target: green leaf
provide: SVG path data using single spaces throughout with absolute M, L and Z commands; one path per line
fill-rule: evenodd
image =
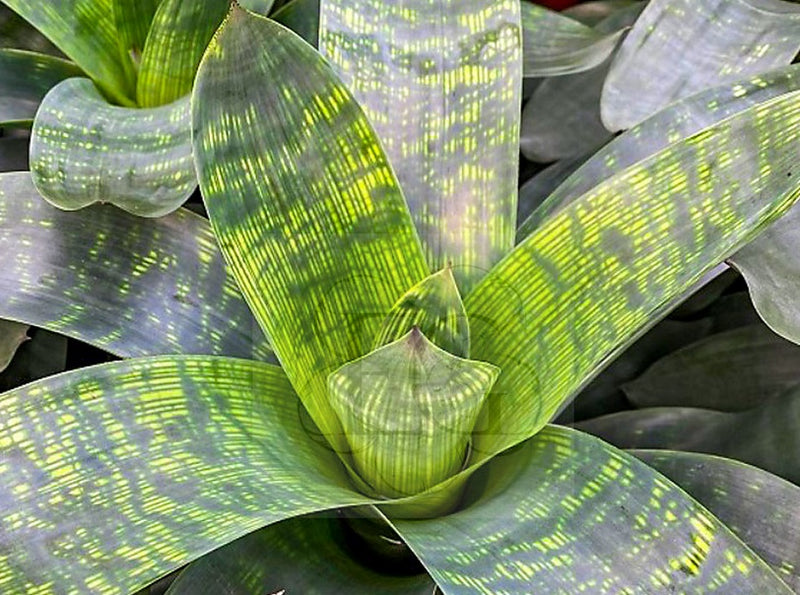
M 0 126 L 11 124 L 27 124 L 31 123 L 40 103 L 48 91 L 59 82 L 68 78 L 82 75 L 80 68 L 68 61 L 38 53 L 2 48 L 0 52 L 0 111 Z
M 349 87 L 377 131 L 404 191 L 431 270 L 440 270 L 450 263 L 462 294 L 466 294 L 513 245 L 516 224 L 521 56 L 519 0 L 411 0 L 400 3 L 377 0 L 322 0 L 320 23 L 320 49 Z
M 749 463 L 800 485 L 800 461 L 796 455 L 800 450 L 800 437 L 797 432 L 800 415 L 800 387 L 796 387 L 785 394 L 768 400 L 758 407 L 744 411 L 732 413 L 685 407 L 658 407 L 617 413 L 575 424 L 581 429 L 592 433 L 622 448 L 648 448 L 691 451 L 718 455 Z
M 330 403 L 341 421 L 357 472 L 374 491 L 386 497 L 402 497 L 422 492 L 460 471 L 466 459 L 472 429 L 486 395 L 498 376 L 500 370 L 490 364 L 456 357 L 436 347 L 415 327 L 402 338 L 342 367 L 330 375 L 328 382 Z
M 17 350 L 25 341 L 29 340 L 27 333 L 29 326 L 12 321 L 0 319 L 0 372 L 3 372 L 11 362 Z
M 218 358 L 174 356 L 117 362 L 58 375 L 0 395 L 0 523 L 0 590 L 7 593 L 42 591 L 128 593 L 214 549 L 267 524 L 311 512 L 365 502 L 365 498 L 352 491 L 335 454 L 311 441 L 300 418 L 300 406 L 284 373 L 277 367 L 254 361 Z
M 760 469 L 728 459 L 703 454 L 669 451 L 632 451 L 634 455 L 653 467 L 676 483 L 707 508 L 772 567 L 787 585 L 800 593 L 800 506 L 800 488 Z
M 197 69 L 206 48 L 230 7 L 230 0 L 162 0 L 155 14 L 142 55 L 136 92 L 138 104 L 142 107 L 154 107 L 169 104 L 190 93 Z
M 511 454 L 491 462 L 484 477 L 486 487 L 462 510 L 445 517 L 421 521 L 395 521 L 393 525 L 445 593 L 629 593 L 706 592 L 717 589 L 729 593 L 791 593 L 772 571 L 720 522 L 664 477 L 633 457 L 580 432 L 551 425 Z
M 54 43 L 97 83 L 107 97 L 123 106 L 134 106 L 135 72 L 130 58 L 122 53 L 113 13 L 112 0 L 3 0 L 5 4 L 23 17 Z
M 524 43 L 523 62 L 523 72 L 525 77 L 542 77 L 568 75 L 597 67 L 611 55 L 624 31 L 623 29 L 604 33 L 587 26 L 578 21 L 528 1 L 522 0 L 520 4 Z
M 623 390 L 633 405 L 638 408 L 668 406 L 709 408 L 724 411 L 740 411 L 760 405 L 770 398 L 779 395 L 800 382 L 800 347 L 783 339 L 763 325 L 757 324 L 714 335 L 670 354 L 653 364 L 643 375 L 623 386 Z
M 182 572 L 168 591 L 168 595 L 268 594 L 281 592 L 302 594 L 349 593 L 378 593 L 382 595 L 433 595 L 435 585 L 427 575 L 398 576 L 373 570 L 355 560 L 353 548 L 347 542 L 349 535 L 341 520 L 324 514 L 283 521 L 242 538 L 233 543 L 207 555 L 191 564 Z
M 137 216 L 160 217 L 175 210 L 190 197 L 197 185 L 192 156 L 189 96 L 170 105 L 149 109 L 122 108 L 108 104 L 89 79 L 71 79 L 61 83 L 47 94 L 37 114 L 32 131 L 30 154 L 31 172 L 37 188 L 46 199 L 59 208 L 74 210 L 99 202 L 109 202 Z
M 399 339 L 414 328 L 418 328 L 431 342 L 440 348 L 458 357 L 465 358 L 469 357 L 469 328 L 465 310 L 451 269 L 447 267 L 425 279 L 413 287 L 394 305 L 384 321 L 374 344 L 376 349 Z
M 583 389 L 573 402 L 571 421 L 604 415 L 613 411 L 610 407 L 614 407 L 618 410 L 631 407 L 620 387 L 625 383 L 636 379 L 652 364 L 673 351 L 706 337 L 710 332 L 714 322 L 708 318 L 692 321 L 663 320 L 646 333 L 618 357 Z
M 509 254 L 464 301 L 470 323 L 473 358 L 490 361 L 503 370 L 486 405 L 474 444 L 480 458 L 503 449 L 535 433 L 552 415 L 620 351 L 653 324 L 708 271 L 786 211 L 800 195 L 796 178 L 786 176 L 800 166 L 800 92 L 793 92 L 762 103 L 655 154 L 602 182 L 548 219 Z
M 240 6 L 252 12 L 265 16 L 269 14 L 275 1 L 276 0 L 238 0 Z
M 234 7 L 206 54 L 198 74 L 193 97 L 194 149 L 201 189 L 217 239 L 250 306 L 314 421 L 337 449 L 344 450 L 340 425 L 327 400 L 327 377 L 334 369 L 369 352 L 384 318 L 399 298 L 428 274 L 421 248 L 395 176 L 365 115 L 320 55 L 293 33 L 274 22 Z
M 800 5 L 780 0 L 710 0 L 703 2 L 692 0 L 651 0 L 622 44 L 604 86 L 601 105 L 602 119 L 608 129 L 614 131 L 630 128 L 674 101 L 710 87 L 789 64 L 800 49 Z
M 262 359 L 270 358 L 270 349 L 231 277 L 226 275 L 224 264 L 207 221 L 183 209 L 157 220 L 142 220 L 110 206 L 94 206 L 78 212 L 65 212 L 48 205 L 34 189 L 28 172 L 0 175 L 0 250 L 6 266 L 0 267 L 0 318 L 8 318 L 60 332 L 124 357 L 169 353 L 188 353 L 226 355 Z
M 742 274 L 747 283 L 753 303 L 759 315 L 770 327 L 773 331 L 795 343 L 800 343 L 800 303 L 797 299 L 800 291 L 800 209 L 792 208 L 788 213 L 753 241 L 744 247 L 729 259 L 729 263 Z
M 145 44 L 146 39 L 157 8 L 162 0 L 112 0 L 113 16 L 123 56 L 129 56 L 134 65 L 138 67 Z
M 549 78 L 543 81 L 534 91 L 523 112 L 520 145 L 523 154 L 530 160 L 548 162 L 559 159 L 579 157 L 593 151 L 613 138 L 613 134 L 604 127 L 600 117 L 600 99 L 604 82 L 611 64 L 613 53 L 600 64 L 584 72 Z M 600 22 L 594 30 L 599 34 L 611 34 L 633 25 L 645 4 L 638 3 L 617 11 Z
M 550 194 L 557 188 L 585 162 L 589 155 L 573 159 L 565 159 L 557 162 L 541 170 L 522 185 L 519 190 L 518 211 L 518 221 L 523 221 L 539 208 Z
M 308 43 L 316 48 L 318 44 L 319 21 L 320 11 L 320 0 L 290 0 L 270 17 L 292 30 L 299 35 Z
M 707 90 L 673 104 L 619 137 L 604 147 L 593 156 L 548 198 L 544 204 L 520 225 L 517 234 L 518 241 L 530 234 L 545 219 L 601 182 L 660 151 L 665 150 L 674 143 L 699 132 L 758 104 L 786 93 L 800 89 L 800 65 L 794 65 Z

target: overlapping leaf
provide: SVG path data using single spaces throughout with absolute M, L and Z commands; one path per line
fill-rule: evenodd
M 485 481 L 489 489 L 461 511 L 442 518 L 423 521 L 394 521 L 393 526 L 418 556 L 445 593 L 553 593 L 700 592 L 715 589 L 732 593 L 791 593 L 772 571 L 721 523 L 669 481 L 633 457 L 580 432 L 551 425 L 514 452 L 489 464 Z M 456 547 L 465 534 L 470 536 L 469 548 Z
M 520 5 L 524 40 L 523 71 L 525 77 L 543 77 L 573 74 L 594 68 L 606 60 L 611 54 L 623 33 L 622 29 L 605 32 L 591 28 L 578 21 L 533 3 L 527 0 L 521 0 Z
M 273 14 L 271 18 L 282 24 L 299 35 L 308 43 L 316 48 L 318 44 L 319 18 L 320 8 L 320 0 L 290 0 Z
M 150 217 L 160 217 L 177 209 L 191 194 L 197 186 L 192 155 L 189 97 L 184 98 L 170 105 L 149 109 L 126 108 L 109 105 L 89 79 L 77 78 L 62 82 L 48 93 L 39 109 L 32 131 L 30 154 L 31 173 L 37 188 L 46 199 L 59 208 L 74 210 L 99 202 L 108 202 L 136 215 Z
M 800 49 L 800 7 L 795 3 L 778 0 L 651 0 L 621 46 L 604 86 L 601 105 L 602 119 L 608 130 L 616 131 L 628 128 L 640 122 L 670 103 L 706 88 L 789 64 Z
M 545 79 L 536 89 L 524 109 L 522 118 L 520 147 L 524 155 L 531 160 L 545 162 L 568 158 L 573 158 L 589 153 L 614 137 L 604 126 L 600 117 L 600 99 L 604 82 L 612 61 L 613 53 L 596 66 L 584 72 Z M 595 32 L 609 35 L 633 25 L 645 4 L 635 3 L 613 13 L 596 25 Z
M 119 362 L 58 375 L 0 396 L 0 571 L 0 591 L 11 593 L 46 591 L 128 593 L 214 549 L 267 524 L 298 515 L 366 501 L 351 490 L 336 456 L 309 440 L 299 416 L 299 404 L 286 377 L 278 367 L 254 361 L 221 358 L 172 356 Z
M 0 373 L 0 393 L 4 392 L 42 378 L 65 371 L 67 364 L 68 339 L 62 335 L 50 332 L 40 328 L 29 328 L 30 340 L 25 340 L 15 354 L 7 368 Z
M 641 376 L 622 387 L 628 398 L 637 408 L 667 406 L 708 408 L 723 411 L 740 411 L 754 407 L 800 383 L 800 347 L 781 338 L 764 325 L 758 324 L 714 335 L 670 354 L 657 362 Z
M 656 320 L 706 272 L 781 215 L 798 199 L 797 177 L 786 176 L 800 166 L 800 92 L 792 92 L 752 107 L 690 138 L 678 142 L 601 183 L 551 217 L 511 252 L 465 300 L 471 331 L 472 357 L 492 362 L 503 370 L 477 429 L 475 447 L 484 457 L 534 434 L 566 400 L 573 396 L 604 364 Z
M 384 316 L 408 289 L 428 275 L 422 251 L 398 184 L 372 128 L 356 102 L 320 56 L 292 32 L 271 21 L 235 7 L 210 46 L 199 71 L 193 97 L 196 158 L 201 189 L 217 238 L 242 290 L 312 418 L 336 448 L 344 449 L 340 426 L 327 400 L 328 373 L 370 351 Z
M 136 95 L 140 107 L 154 107 L 169 104 L 190 93 L 197 68 L 208 44 L 230 7 L 230 0 L 161 0 L 154 17 L 143 51 L 137 84 Z
M 82 75 L 82 71 L 75 65 L 65 60 L 38 53 L 2 48 L 0 52 L 0 125 L 13 124 L 27 124 L 31 122 L 43 98 L 51 88 L 64 79 Z
M 71 214 L 48 205 L 35 190 L 27 172 L 0 175 L 0 251 L 5 266 L 0 267 L 0 317 L 14 319 L 68 335 L 124 357 L 170 353 L 214 354 L 263 359 L 270 357 L 269 346 L 232 279 L 228 277 L 208 221 L 182 210 L 157 220 L 141 220 L 111 206 L 94 206 Z
M 439 270 L 450 264 L 464 296 L 511 247 L 514 239 L 517 189 L 521 41 L 518 0 L 482 0 L 467 2 L 418 0 L 396 3 L 373 0 L 322 0 L 320 24 L 320 51 L 330 60 L 375 127 L 403 189 L 431 270 Z
M 355 559 L 353 547 L 348 547 L 348 532 L 341 520 L 324 516 L 310 516 L 280 522 L 247 536 L 196 561 L 183 571 L 168 591 L 168 595 L 217 595 L 221 593 L 240 595 L 286 592 L 308 594 L 337 593 L 379 593 L 383 595 L 433 595 L 435 585 L 427 575 L 397 576 L 372 570 Z
M 796 592 L 800 592 L 800 508 L 796 505 L 800 498 L 800 488 L 760 469 L 728 459 L 702 454 L 671 451 L 632 451 L 634 455 L 664 474 L 707 508 L 759 555 Z
M 588 26 L 595 26 L 613 13 L 636 4 L 638 0 L 589 0 L 591 1 L 581 2 L 562 11 L 562 13 Z
M 0 319 L 0 373 L 6 369 L 13 358 L 18 348 L 28 339 L 27 332 L 30 326 L 16 322 Z
M 598 184 L 627 168 L 667 148 L 672 144 L 700 132 L 752 107 L 777 96 L 800 89 L 800 66 L 793 65 L 704 91 L 673 104 L 614 140 L 592 156 L 575 174 L 566 180 L 528 219 L 521 223 L 517 233 L 518 239 L 526 237 L 545 219 Z
M 539 172 L 525 182 L 519 189 L 518 210 L 518 221 L 524 221 L 541 206 L 550 194 L 554 191 L 585 162 L 589 155 L 573 159 L 565 159 L 552 164 Z
M 157 8 L 162 0 L 112 0 L 114 22 L 123 54 L 129 56 L 136 67 L 138 67 L 150 27 Z
M 796 343 L 800 343 L 800 303 L 797 298 L 800 292 L 800 209 L 794 208 L 757 238 L 735 254 L 729 261 L 743 276 L 747 282 L 754 305 L 762 319 L 778 334 Z
M 129 56 L 124 55 L 114 20 L 113 0 L 4 0 L 5 4 L 23 17 L 54 43 L 97 83 L 108 98 L 122 105 L 133 106 L 135 95 L 135 70 Z

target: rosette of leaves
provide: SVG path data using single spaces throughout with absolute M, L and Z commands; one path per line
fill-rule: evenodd
M 598 370 L 663 315 L 710 270 L 787 211 L 800 196 L 795 171 L 800 160 L 800 90 L 788 87 L 675 139 L 592 185 L 516 245 L 516 178 L 522 67 L 520 7 L 516 1 L 386 3 L 365 1 L 321 3 L 320 48 L 327 61 L 288 29 L 234 5 L 200 64 L 192 96 L 193 155 L 211 226 L 181 211 L 137 228 L 124 213 L 102 206 L 64 214 L 41 202 L 25 173 L 0 177 L 0 247 L 19 264 L 4 281 L 0 316 L 54 329 L 138 357 L 71 372 L 23 386 L 0 396 L 0 586 L 5 591 L 131 592 L 187 564 L 171 592 L 520 592 L 752 591 L 791 592 L 775 571 L 738 535 L 654 468 L 586 433 L 547 423 Z M 399 574 L 394 554 L 419 560 L 419 573 Z M 384 550 L 384 565 L 365 565 L 358 556 L 372 547 Z M 44 237 L 63 242 L 66 250 L 29 250 Z M 280 364 L 270 365 L 266 337 Z M 86 229 L 78 240 L 63 230 Z M 215 239 L 234 279 L 227 277 Z M 115 304 L 101 307 L 98 292 Z

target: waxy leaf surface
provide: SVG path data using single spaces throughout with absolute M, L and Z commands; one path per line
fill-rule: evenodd
M 672 480 L 708 509 L 773 568 L 783 581 L 797 592 L 800 592 L 800 513 L 800 488 L 761 469 L 729 459 L 703 454 L 673 451 L 632 451 L 631 453 Z
M 640 122 L 670 103 L 706 88 L 789 64 L 800 49 L 800 7 L 796 3 L 776 0 L 651 0 L 622 44 L 604 86 L 601 107 L 603 122 L 609 130 L 616 131 L 628 128 Z
M 516 450 L 489 463 L 484 479 L 488 489 L 462 510 L 445 517 L 423 521 L 394 521 L 394 527 L 422 562 L 445 594 L 492 593 L 609 593 L 670 592 L 791 593 L 772 571 L 721 523 L 676 486 L 637 459 L 581 432 L 551 425 Z M 457 547 L 468 535 L 468 547 Z
M 230 7 L 230 0 L 162 0 L 155 14 L 142 56 L 136 91 L 138 104 L 142 107 L 154 107 L 171 103 L 190 93 L 199 63 L 208 44 Z
M 399 297 L 429 274 L 419 242 L 394 174 L 364 113 L 321 56 L 292 32 L 267 19 L 234 7 L 209 49 L 199 70 L 193 98 L 194 146 L 201 189 L 217 239 L 248 302 L 312 418 L 335 447 L 344 449 L 340 425 L 327 400 L 327 375 L 370 350 L 384 318 Z
M 150 217 L 159 217 L 173 211 L 189 198 L 197 184 L 192 156 L 190 108 L 189 96 L 160 108 L 144 109 L 119 107 L 108 104 L 89 79 L 76 78 L 62 82 L 47 94 L 37 114 L 32 131 L 30 155 L 31 172 L 37 188 L 46 199 L 59 208 L 75 210 L 97 202 L 108 202 L 136 215 Z
M 0 395 L 0 571 L 0 591 L 13 593 L 44 591 L 129 593 L 209 551 L 268 524 L 299 515 L 362 502 L 366 499 L 352 491 L 335 455 L 309 439 L 300 418 L 300 404 L 281 368 L 259 362 L 221 358 L 173 356 L 123 361 L 55 376 Z
M 0 174 L 0 252 L 5 266 L 0 267 L 0 318 L 9 318 L 62 333 L 123 357 L 172 353 L 194 353 L 264 359 L 271 357 L 270 347 L 226 269 L 207 220 L 183 210 L 155 220 L 143 220 L 110 206 L 96 206 L 70 213 L 50 206 L 36 191 L 27 172 Z
M 520 0 L 480 0 L 468 2 L 450 0 L 389 2 L 379 0 L 321 0 L 320 49 L 350 89 L 375 128 L 402 187 L 432 272 L 450 264 L 464 296 L 513 245 L 516 212 L 521 59 Z
M 799 196 L 796 172 L 800 163 L 800 92 L 793 92 L 760 104 L 676 144 L 605 180 L 548 219 L 509 254 L 465 300 L 471 331 L 472 357 L 498 365 L 502 371 L 476 430 L 475 448 L 481 458 L 523 440 L 543 426 L 564 402 L 576 394 L 610 359 L 656 321 L 707 272 L 787 210 Z
M 133 106 L 135 93 L 135 73 L 133 64 L 128 56 L 124 54 L 114 20 L 113 0 L 4 0 L 5 4 L 23 17 L 48 38 L 94 80 L 110 99 L 122 105 Z

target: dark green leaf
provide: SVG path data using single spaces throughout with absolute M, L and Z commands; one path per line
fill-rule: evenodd
M 129 593 L 205 553 L 268 524 L 302 514 L 366 502 L 364 497 L 352 491 L 336 456 L 309 439 L 300 417 L 300 404 L 281 368 L 258 362 L 218 358 L 173 356 L 117 362 L 58 375 L 0 395 L 0 590 L 5 593 L 53 591 L 114 594 Z
M 800 347 L 781 338 L 764 325 L 758 324 L 714 335 L 670 354 L 655 363 L 640 377 L 625 385 L 623 389 L 629 400 L 638 408 L 667 406 L 707 408 L 723 411 L 740 411 L 754 407 L 800 383 Z
M 728 459 L 702 454 L 671 451 L 631 451 L 636 456 L 665 475 L 705 506 L 773 568 L 790 587 L 800 593 L 800 488 L 760 469 Z
M 318 515 L 283 521 L 242 538 L 233 543 L 207 555 L 190 565 L 178 578 L 169 590 L 167 595 L 244 595 L 281 593 L 309 595 L 342 594 L 418 595 L 433 595 L 435 585 L 427 575 L 397 576 L 372 570 L 354 560 L 352 547 L 348 542 L 349 534 L 341 519 Z
M 133 106 L 135 93 L 135 71 L 129 56 L 124 55 L 114 20 L 113 0 L 2 0 L 12 9 L 23 17 L 54 43 L 97 83 L 104 93 L 112 100 L 121 105 Z
M 112 0 L 114 20 L 123 54 L 130 57 L 134 65 L 138 67 L 153 17 L 161 0 Z
M 446 594 L 487 593 L 690 593 L 717 590 L 728 593 L 791 593 L 774 573 L 721 523 L 676 486 L 637 459 L 583 433 L 551 425 L 514 452 L 491 462 L 484 477 L 486 488 L 462 510 L 445 517 L 421 521 L 394 521 L 394 526 Z
M 230 0 L 162 0 L 155 14 L 145 45 L 140 67 L 136 93 L 138 104 L 142 107 L 155 107 L 171 103 L 190 93 L 197 69 L 206 47 L 231 6 Z
M 399 186 L 377 138 L 361 109 L 319 54 L 290 31 L 272 21 L 235 7 L 208 49 L 198 74 L 194 92 L 194 146 L 201 189 L 218 241 L 250 305 L 303 402 L 322 432 L 337 448 L 344 449 L 340 425 L 328 401 L 327 380 L 329 373 L 369 351 L 385 316 L 404 292 L 428 275 L 423 254 Z
M 710 87 L 789 64 L 800 49 L 800 7 L 796 3 L 775 0 L 651 0 L 621 46 L 605 84 L 601 103 L 602 119 L 608 129 L 614 131 L 629 128 L 647 118 L 672 102 Z
M 32 122 L 40 103 L 48 91 L 59 82 L 67 78 L 82 75 L 80 68 L 68 61 L 42 54 L 18 50 L 2 48 L 0 52 L 0 125 L 15 124 L 28 124 Z
M 450 264 L 464 296 L 512 246 L 516 227 L 517 174 L 519 149 L 520 61 L 521 52 L 519 0 L 475 0 L 470 2 L 411 0 L 400 3 L 377 0 L 325 0 L 321 1 L 320 50 L 330 60 L 375 127 L 403 189 L 431 270 L 439 270 Z
M 159 217 L 175 210 L 192 194 L 197 185 L 192 156 L 189 96 L 170 105 L 149 109 L 122 108 L 108 104 L 90 80 L 82 78 L 64 81 L 47 94 L 37 114 L 32 131 L 30 154 L 31 173 L 37 188 L 46 199 L 59 208 L 73 210 L 99 202 L 110 203 L 138 216 Z
M 0 175 L 0 251 L 7 266 L 0 267 L 0 317 L 14 319 L 68 335 L 124 357 L 165 353 L 217 354 L 262 359 L 271 357 L 269 347 L 225 267 L 207 221 L 182 209 L 162 219 L 142 220 L 110 206 L 95 206 L 71 214 L 48 205 L 34 189 L 28 172 Z
M 282 24 L 299 35 L 312 46 L 317 47 L 318 43 L 320 0 L 291 0 L 273 14 L 271 18 Z
M 800 92 L 792 92 L 752 107 L 690 138 L 680 141 L 611 177 L 554 214 L 510 253 L 464 301 L 471 327 L 472 357 L 497 364 L 503 371 L 485 408 L 474 450 L 481 457 L 497 452 L 535 433 L 609 361 L 663 315 L 711 269 L 782 214 L 800 197 L 797 179 L 785 176 L 800 165 Z

